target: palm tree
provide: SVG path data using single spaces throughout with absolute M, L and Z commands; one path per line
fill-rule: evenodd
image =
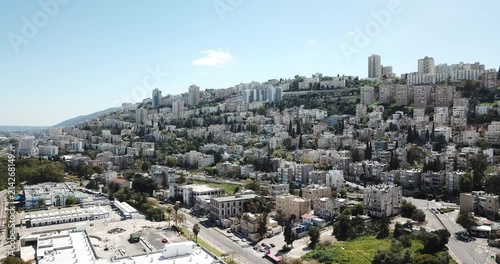
M 195 240 L 197 244 L 197 238 L 198 234 L 200 231 L 200 229 L 199 224 L 195 224 L 193 227 L 193 232 L 195 236 Z
M 176 224 L 181 225 L 186 222 L 186 218 L 184 214 L 180 214 L 176 216 Z
M 177 220 L 178 222 L 178 211 L 180 208 L 180 203 L 181 202 L 177 201 L 173 208 L 175 211 L 175 220 L 176 226 L 178 225 Z
M 165 219 L 168 219 L 169 225 L 170 227 L 170 222 L 172 218 L 171 216 L 173 211 L 173 208 L 169 206 L 169 207 L 166 208 L 167 218 Z

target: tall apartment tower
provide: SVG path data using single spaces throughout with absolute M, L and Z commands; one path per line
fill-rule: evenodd
M 162 93 L 159 89 L 154 89 L 152 93 L 152 104 L 153 108 L 157 108 L 161 103 Z
M 369 56 L 368 59 L 368 78 L 376 78 L 380 79 L 382 76 L 382 72 L 381 57 L 378 55 L 372 54 L 374 55 Z
M 435 74 L 435 66 L 434 59 L 431 57 L 426 56 L 425 58 L 421 59 L 418 60 L 418 73 L 421 74 Z
M 193 106 L 197 105 L 200 101 L 200 89 L 199 87 L 195 85 L 191 85 L 188 90 L 188 98 L 187 102 L 189 106 Z

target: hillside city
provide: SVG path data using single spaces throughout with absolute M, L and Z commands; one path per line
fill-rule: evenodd
M 24 132 L 0 132 L 0 175 L 2 231 L 0 252 L 3 263 L 229 263 L 491 263 L 500 263 L 500 71 L 480 63 L 435 62 L 431 56 L 415 60 L 416 71 L 398 75 L 375 53 L 367 59 L 368 78 L 342 75 L 326 76 L 320 73 L 239 84 L 223 89 L 204 89 L 193 84 L 181 95 L 163 94 L 159 87 L 139 103 L 124 103 L 113 111 L 74 125 Z

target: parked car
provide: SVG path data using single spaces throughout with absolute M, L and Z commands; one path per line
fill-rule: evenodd
M 228 228 L 227 233 L 231 233 L 232 232 L 230 228 L 229 230 Z
M 268 245 L 266 243 L 262 243 L 261 245 L 262 247 L 266 247 Z
M 275 246 L 275 244 L 271 243 L 270 245 L 273 249 Z
M 256 246 L 253 247 L 254 250 L 258 250 L 258 247 Z

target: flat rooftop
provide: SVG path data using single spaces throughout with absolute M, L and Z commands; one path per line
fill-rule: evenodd
M 191 188 L 193 192 L 198 192 L 202 193 L 203 192 L 208 192 L 224 190 L 221 188 L 217 188 L 206 185 L 189 184 L 191 185 L 178 186 L 178 188 L 186 189 Z

